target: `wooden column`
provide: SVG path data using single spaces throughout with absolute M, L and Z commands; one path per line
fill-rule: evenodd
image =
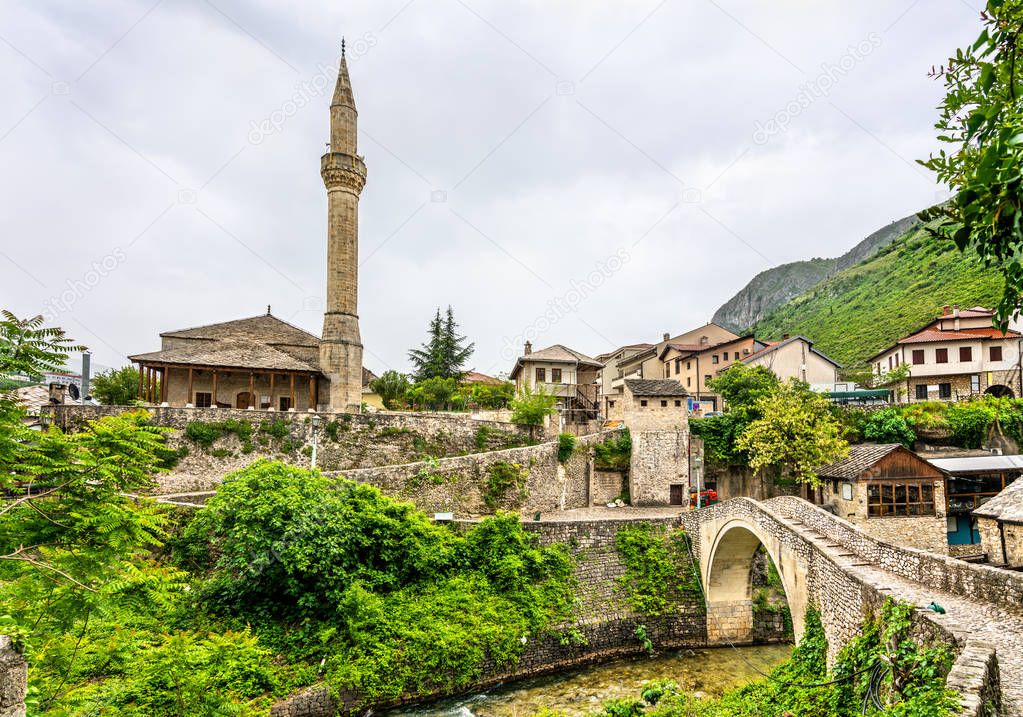
M 289 374 L 290 382 L 290 408 L 295 408 L 295 377 L 294 373 Z
M 161 369 L 160 388 L 160 402 L 161 404 L 167 401 L 169 368 L 165 366 Z
M 137 399 L 142 402 L 144 395 L 143 391 L 144 389 L 144 368 L 140 363 L 138 370 L 138 382 Z
M 193 392 L 193 368 L 189 366 L 188 373 L 188 383 L 187 396 L 186 403 L 191 403 L 194 407 Z
M 212 389 L 211 406 L 217 406 L 217 396 L 218 374 L 214 369 L 213 374 Z
M 147 366 L 146 371 L 145 392 L 144 401 L 147 403 L 151 403 L 151 396 L 152 374 L 152 368 Z
M 259 409 L 258 400 L 255 395 L 254 390 L 254 372 L 250 371 L 249 378 L 249 405 L 255 409 Z
M 275 373 L 271 371 L 270 375 L 269 392 L 269 404 L 268 408 L 274 408 L 275 406 L 274 400 L 275 400 L 274 394 L 275 380 Z
M 309 380 L 309 408 L 316 410 L 315 397 L 315 377 L 310 375 Z

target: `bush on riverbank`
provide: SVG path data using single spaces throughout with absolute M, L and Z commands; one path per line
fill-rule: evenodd
M 182 556 L 203 569 L 198 594 L 205 609 L 222 620 L 250 622 L 264 641 L 291 660 L 308 666 L 322 664 L 327 681 L 335 690 L 356 691 L 366 704 L 470 684 L 489 662 L 512 665 L 530 640 L 571 617 L 573 598 L 572 562 L 565 547 L 541 547 L 513 513 L 489 517 L 463 534 L 434 523 L 410 504 L 390 500 L 373 487 L 327 478 L 317 472 L 264 460 L 228 477 L 221 489 L 186 528 L 179 550 Z
M 803 717 L 859 717 L 871 679 L 871 670 L 877 663 L 887 667 L 878 693 L 885 709 L 869 708 L 866 714 L 893 717 L 951 717 L 959 707 L 954 695 L 945 688 L 944 681 L 953 660 L 946 645 L 920 646 L 909 637 L 911 606 L 888 601 L 879 616 L 865 621 L 862 632 L 841 650 L 833 670 L 829 673 L 826 666 L 828 645 L 818 613 L 810 608 L 806 614 L 804 636 L 787 661 L 772 671 L 768 678 L 729 692 L 719 699 L 698 699 L 669 682 L 652 683 L 644 689 L 641 699 L 608 701 L 597 717 L 774 717 L 787 714 Z M 893 675 L 898 686 L 893 688 Z

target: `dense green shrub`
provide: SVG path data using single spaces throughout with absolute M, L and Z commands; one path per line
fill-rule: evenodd
M 898 443 L 911 449 L 916 439 L 916 434 L 904 416 L 896 408 L 886 408 L 869 414 L 862 425 L 862 436 L 865 441 L 875 443 Z
M 505 498 L 510 490 L 514 488 L 519 489 L 521 498 L 526 496 L 524 492 L 529 473 L 529 467 L 524 467 L 520 464 L 504 461 L 497 461 L 486 468 L 487 479 L 483 491 L 483 501 L 491 511 L 496 510 L 501 500 Z
M 628 428 L 624 428 L 615 435 L 594 446 L 595 460 L 595 466 L 602 469 L 615 470 L 628 470 L 631 460 L 632 446 L 631 435 Z
M 572 434 L 561 432 L 558 437 L 558 460 L 562 463 L 566 462 L 572 455 L 575 449 L 576 443 L 576 437 Z
M 517 515 L 503 514 L 486 519 L 463 534 L 434 523 L 410 505 L 386 498 L 374 488 L 287 465 L 261 461 L 233 475 L 187 527 L 178 551 L 183 561 L 206 571 L 199 597 L 222 618 L 244 620 L 295 664 L 315 666 L 324 658 L 327 681 L 336 689 L 355 689 L 369 702 L 441 689 L 453 689 L 471 682 L 491 660 L 501 665 L 513 664 L 529 639 L 544 634 L 571 617 L 573 601 L 572 561 L 564 547 L 539 547 L 536 536 L 523 530 Z

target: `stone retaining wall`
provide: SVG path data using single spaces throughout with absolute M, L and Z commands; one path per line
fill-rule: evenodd
M 545 437 L 543 430 L 507 423 L 475 420 L 468 414 L 403 413 L 356 414 L 283 412 L 229 409 L 148 407 L 153 424 L 176 429 L 167 439 L 172 448 L 185 448 L 187 453 L 170 472 L 158 476 L 157 495 L 211 490 L 228 473 L 243 468 L 259 458 L 281 459 L 296 465 L 309 466 L 311 459 L 314 415 L 321 425 L 316 432 L 318 466 L 327 471 L 372 467 L 414 462 L 428 456 L 442 457 L 496 450 L 532 443 Z M 229 420 L 249 423 L 255 431 L 247 446 L 233 434 L 227 433 L 207 449 L 183 435 L 189 422 L 215 423 Z M 88 421 L 134 409 L 130 407 L 63 405 L 47 408 L 55 424 L 68 431 L 80 430 Z M 275 437 L 258 429 L 282 421 L 283 436 Z
M 557 441 L 519 448 L 387 466 L 331 472 L 327 475 L 342 475 L 348 479 L 378 487 L 389 496 L 412 501 L 424 512 L 452 512 L 459 516 L 485 515 L 494 512 L 493 508 L 513 510 L 528 515 L 589 506 L 590 475 L 593 468 L 590 448 L 610 435 L 605 432 L 577 438 L 574 452 L 565 463 L 559 462 Z M 511 480 L 503 490 L 495 489 L 495 482 Z

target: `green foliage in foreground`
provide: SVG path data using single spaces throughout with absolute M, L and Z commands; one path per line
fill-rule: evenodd
M 951 717 L 958 708 L 957 699 L 944 688 L 944 678 L 951 664 L 949 652 L 943 645 L 921 647 L 907 637 L 911 607 L 888 602 L 880 618 L 866 622 L 862 633 L 843 648 L 833 671 L 829 673 L 826 666 L 828 644 L 818 614 L 812 609 L 806 612 L 806 628 L 803 638 L 788 660 L 772 672 L 769 678 L 729 692 L 719 699 L 698 699 L 680 690 L 675 683 L 664 681 L 652 682 L 645 687 L 640 699 L 620 699 L 606 702 L 598 717 L 777 717 L 784 714 L 802 717 L 860 717 L 870 673 L 853 674 L 872 666 L 881 656 L 893 666 L 883 681 L 880 695 L 885 707 L 880 711 L 871 706 L 866 713 L 869 717 Z M 819 685 L 834 680 L 843 680 L 837 684 Z
M 941 104 L 937 138 L 949 148 L 921 163 L 936 173 L 936 177 L 956 194 L 950 201 L 929 213 L 944 220 L 935 233 L 954 242 L 959 248 L 981 258 L 987 266 L 999 270 L 1005 280 L 1005 290 L 996 311 L 1002 324 L 1019 313 L 1023 292 L 1023 266 L 1019 252 L 1023 244 L 1023 182 L 1023 80 L 1019 69 L 1023 61 L 1023 49 L 1020 45 L 1020 28 L 1023 24 L 1023 0 L 988 0 L 981 15 L 984 27 L 975 42 L 955 51 L 933 74 L 944 80 L 947 95 Z
M 625 593 L 628 603 L 637 613 L 653 616 L 664 614 L 677 599 L 687 594 L 699 596 L 699 587 L 697 573 L 691 559 L 688 536 L 680 529 L 668 531 L 663 528 L 643 523 L 620 529 L 616 535 L 615 546 L 625 567 L 625 573 L 618 581 L 618 587 Z
M 573 594 L 572 563 L 565 548 L 539 547 L 533 534 L 525 532 L 515 514 L 490 517 L 463 534 L 433 523 L 410 505 L 391 500 L 372 487 L 324 477 L 317 472 L 262 460 L 228 477 L 220 491 L 186 528 L 179 550 L 183 561 L 204 572 L 198 598 L 210 613 L 230 624 L 248 622 L 264 641 L 292 662 L 313 668 L 324 658 L 326 679 L 335 690 L 357 690 L 367 703 L 470 684 L 490 660 L 502 665 L 513 664 L 527 642 L 571 617 Z
M 993 306 L 1002 295 L 1003 280 L 997 273 L 985 268 L 976 256 L 960 254 L 954 243 L 930 237 L 925 228 L 919 225 L 861 264 L 838 273 L 772 311 L 755 326 L 756 335 L 761 338 L 778 339 L 785 333 L 805 335 L 815 341 L 816 347 L 848 369 L 863 363 L 873 354 L 891 345 L 899 338 L 918 329 L 939 313 L 941 305 L 957 303 L 963 306 Z

